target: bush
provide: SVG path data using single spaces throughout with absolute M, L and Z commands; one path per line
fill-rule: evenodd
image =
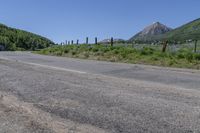
M 159 57 L 157 56 L 153 56 L 152 55 L 151 60 L 156 61 L 160 60 L 159 59 Z
M 58 56 L 62 56 L 63 55 L 62 51 L 57 51 L 56 54 Z
M 152 48 L 145 47 L 141 50 L 140 54 L 143 55 L 152 55 L 153 54 L 155 50 Z
M 114 49 L 116 50 L 113 50 L 114 55 L 115 54 L 119 54 L 119 50 L 118 49 Z
M 98 52 L 99 50 L 99 48 L 97 47 L 93 47 L 92 50 L 92 52 Z
M 84 54 L 83 54 L 85 58 L 89 58 L 89 53 L 88 52 L 84 52 Z
M 125 50 L 124 51 L 120 51 L 120 56 L 121 54 L 122 58 L 126 58 L 128 55 Z
M 196 60 L 200 60 L 200 54 L 194 54 L 195 61 Z
M 104 53 L 101 51 L 99 51 L 95 53 L 95 56 L 104 56 Z
M 106 53 L 110 50 L 106 47 L 103 47 L 99 50 L 105 53 Z
M 77 53 L 77 52 L 73 50 L 72 53 L 72 55 L 76 55 Z
M 13 43 L 9 43 L 6 45 L 6 49 L 10 51 L 14 51 L 17 50 L 16 46 L 17 45 Z
M 64 53 L 69 53 L 69 49 L 64 49 Z
M 178 53 L 177 56 L 178 59 L 182 59 L 186 57 L 185 56 L 184 53 Z
M 191 52 L 189 52 L 185 54 L 185 58 L 190 62 L 194 59 L 193 53 Z

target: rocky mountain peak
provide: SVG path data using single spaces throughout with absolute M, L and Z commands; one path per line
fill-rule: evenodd
M 172 30 L 172 28 L 170 28 L 163 24 L 159 22 L 154 22 L 154 23 L 146 27 L 140 32 L 134 36 L 130 39 L 131 41 L 134 40 L 139 40 L 137 39 L 142 40 L 148 38 L 152 38 L 150 37 L 163 34 Z

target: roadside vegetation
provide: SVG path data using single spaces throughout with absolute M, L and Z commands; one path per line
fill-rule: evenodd
M 191 50 L 187 48 L 182 48 L 175 52 L 162 52 L 161 47 L 149 47 L 145 46 L 139 49 L 134 48 L 131 46 L 123 47 L 125 46 L 118 46 L 98 45 L 87 45 L 83 44 L 85 45 L 71 45 L 59 46 L 59 45 L 44 49 L 40 51 L 36 51 L 35 53 L 47 55 L 58 56 L 77 58 L 86 59 L 97 60 L 115 62 L 144 64 L 160 66 L 171 67 L 185 68 L 200 69 L 200 53 L 195 53 Z

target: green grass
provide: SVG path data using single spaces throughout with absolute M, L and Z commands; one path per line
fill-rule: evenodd
M 170 52 L 162 53 L 160 49 L 161 48 L 151 47 L 144 47 L 141 49 L 135 49 L 130 46 L 126 47 L 121 46 L 117 46 L 111 47 L 112 46 L 92 45 L 69 45 L 65 46 L 55 46 L 38 51 L 35 53 L 47 55 L 60 56 L 85 59 L 97 60 L 115 62 L 144 64 L 160 66 L 171 67 L 185 68 L 200 69 L 200 54 L 198 53 L 194 53 L 190 50 L 186 48 L 183 48 L 176 52 Z

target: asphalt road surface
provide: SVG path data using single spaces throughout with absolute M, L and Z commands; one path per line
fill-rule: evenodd
M 196 133 L 200 132 L 200 71 L 194 70 L 165 68 L 149 66 L 114 63 L 75 59 L 38 55 L 27 52 L 0 52 L 0 133 L 92 133 L 141 133 L 146 132 L 159 133 L 181 133 Z

